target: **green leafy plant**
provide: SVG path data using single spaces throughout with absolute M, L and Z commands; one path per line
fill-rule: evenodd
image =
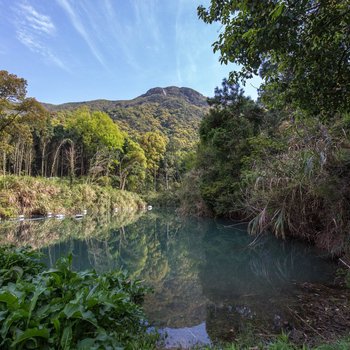
M 61 258 L 53 269 L 45 270 L 38 260 L 38 254 L 26 249 L 17 250 L 9 247 L 1 249 L 1 258 L 6 263 L 1 271 L 0 300 L 0 345 L 1 349 L 120 349 L 154 349 L 157 338 L 156 334 L 147 332 L 147 325 L 141 306 L 146 289 L 140 285 L 140 281 L 131 281 L 125 273 L 118 271 L 114 271 L 100 275 L 94 271 L 76 272 L 71 269 L 72 256 Z

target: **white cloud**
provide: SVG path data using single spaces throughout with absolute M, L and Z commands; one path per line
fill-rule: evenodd
M 135 28 L 135 34 L 138 33 L 144 38 L 147 38 L 148 46 L 147 48 L 151 49 L 156 52 L 160 51 L 163 45 L 161 39 L 161 32 L 158 24 L 158 20 L 156 12 L 157 10 L 157 0 L 146 0 L 148 1 L 140 0 L 134 0 L 132 2 L 134 9 L 136 19 Z
M 56 29 L 54 24 L 51 20 L 50 17 L 43 14 L 38 13 L 33 7 L 25 3 L 19 5 L 18 9 L 23 17 L 23 24 L 30 28 L 34 31 L 45 33 L 50 35 L 54 33 Z
M 175 26 L 176 54 L 176 73 L 179 84 L 192 84 L 196 77 L 198 69 L 197 68 L 197 61 L 200 57 L 199 53 L 203 48 L 201 41 L 197 34 L 198 34 L 197 30 L 185 14 L 193 13 L 195 6 L 184 1 L 180 0 L 178 4 Z
M 51 50 L 45 41 L 55 35 L 56 31 L 56 27 L 50 17 L 37 11 L 34 7 L 25 2 L 24 2 L 13 8 L 15 15 L 16 36 L 19 41 L 33 52 L 37 53 L 43 57 L 47 62 L 52 63 L 64 70 L 69 71 L 67 67 L 61 59 L 55 54 Z
M 113 46 L 110 46 L 110 52 L 114 55 L 118 55 L 122 54 L 126 61 L 128 65 L 137 70 L 141 70 L 142 69 L 137 60 L 137 56 L 134 51 L 131 44 L 135 41 L 134 36 L 135 27 L 122 23 L 122 17 L 117 11 L 117 9 L 112 1 L 113 0 L 104 0 L 104 5 L 102 15 L 104 19 L 105 27 L 105 31 L 107 31 L 109 36 L 112 38 Z M 101 33 L 99 37 L 104 36 L 102 35 L 106 33 Z

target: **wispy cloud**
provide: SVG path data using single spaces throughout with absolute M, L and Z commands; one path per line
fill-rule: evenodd
M 210 43 L 212 37 L 214 41 L 213 30 L 208 27 L 197 19 L 196 10 L 197 6 L 196 1 L 191 2 L 184 0 L 178 0 L 175 24 L 176 58 L 176 74 L 178 83 L 193 86 L 197 85 L 204 79 L 203 71 L 207 77 L 213 73 L 213 71 L 208 63 L 209 62 L 213 62 L 215 66 L 218 66 L 217 59 L 211 52 Z M 203 62 L 206 62 L 204 67 Z
M 53 63 L 62 69 L 69 72 L 68 68 L 65 64 L 57 55 L 53 54 L 49 48 L 45 45 L 43 44 L 32 35 L 32 33 L 26 32 L 28 31 L 18 29 L 17 32 L 17 37 L 20 42 L 26 46 L 32 51 L 37 53 L 44 57 L 46 60 Z
M 182 0 L 180 0 L 178 3 L 175 25 L 176 56 L 176 74 L 179 85 L 191 83 L 197 72 L 196 58 L 200 44 L 199 40 L 195 37 L 197 32 L 194 27 L 192 29 L 190 22 L 186 23 L 184 19 L 186 13 L 189 13 L 191 5 Z
M 112 0 L 100 0 L 97 7 L 95 2 L 91 1 L 81 0 L 79 2 L 70 0 L 56 0 L 60 7 L 64 10 L 72 25 L 82 38 L 90 49 L 95 58 L 106 68 L 113 70 L 111 62 L 121 62 L 128 65 L 138 72 L 145 72 L 145 62 L 147 58 L 156 56 L 164 47 L 162 40 L 162 34 L 158 23 L 157 0 L 128 0 L 122 3 Z M 141 50 L 143 58 L 139 59 Z
M 51 20 L 50 17 L 43 14 L 38 13 L 33 7 L 28 4 L 24 3 L 21 3 L 18 8 L 20 12 L 23 16 L 23 20 L 25 24 L 33 30 L 37 32 L 40 32 L 45 33 L 50 35 L 54 33 L 56 29 L 55 26 Z
M 79 12 L 74 9 L 69 0 L 57 0 L 57 2 L 66 13 L 68 16 L 73 26 L 87 44 L 95 58 L 106 68 L 106 65 L 103 56 L 95 44 L 93 39 L 86 29 L 84 24 L 82 20 L 79 15 Z
M 51 50 L 45 41 L 55 35 L 56 31 L 56 27 L 50 17 L 37 11 L 34 7 L 25 2 L 23 2 L 13 8 L 15 15 L 16 36 L 19 41 L 33 52 L 37 53 L 43 57 L 47 61 L 56 65 L 62 69 L 68 71 L 69 70 L 62 60 L 55 54 Z

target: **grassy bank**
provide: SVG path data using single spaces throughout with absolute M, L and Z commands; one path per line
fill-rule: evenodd
M 239 340 L 237 343 L 221 346 L 205 347 L 201 350 L 346 350 L 350 349 L 350 339 L 343 339 L 331 344 L 325 344 L 313 347 L 303 346 L 298 346 L 291 343 L 288 339 L 288 335 L 281 335 L 276 339 L 269 344 L 265 344 L 255 345 L 258 343 L 246 343 Z
M 170 190 L 165 190 L 158 192 L 154 192 L 154 191 L 143 194 L 142 197 L 146 202 L 150 204 L 155 208 L 171 208 L 173 209 L 179 207 L 180 203 L 180 201 L 179 194 L 177 189 L 172 189 Z
M 35 177 L 2 176 L 0 179 L 0 218 L 7 218 L 16 217 L 23 214 L 27 217 L 35 215 L 46 215 L 50 212 L 54 214 L 63 214 L 67 215 L 81 213 L 83 209 L 91 213 L 101 213 L 108 212 L 116 208 L 126 210 L 136 210 L 144 207 L 145 203 L 137 194 L 125 191 L 118 190 L 107 186 L 104 187 L 93 184 L 81 183 L 78 182 L 70 184 L 68 180 L 55 178 L 51 179 Z

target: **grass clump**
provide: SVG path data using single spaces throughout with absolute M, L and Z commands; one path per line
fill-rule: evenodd
M 1 247 L 0 252 L 2 266 L 0 284 L 0 349 L 7 349 L 146 349 L 154 349 L 157 338 L 155 334 L 147 332 L 147 326 L 141 306 L 146 289 L 141 286 L 139 281 L 132 281 L 123 273 L 119 271 L 110 272 L 99 275 L 94 271 L 76 272 L 71 269 L 71 257 L 59 259 L 54 268 L 47 270 L 40 263 L 38 254 L 27 249 L 15 249 L 11 247 Z

